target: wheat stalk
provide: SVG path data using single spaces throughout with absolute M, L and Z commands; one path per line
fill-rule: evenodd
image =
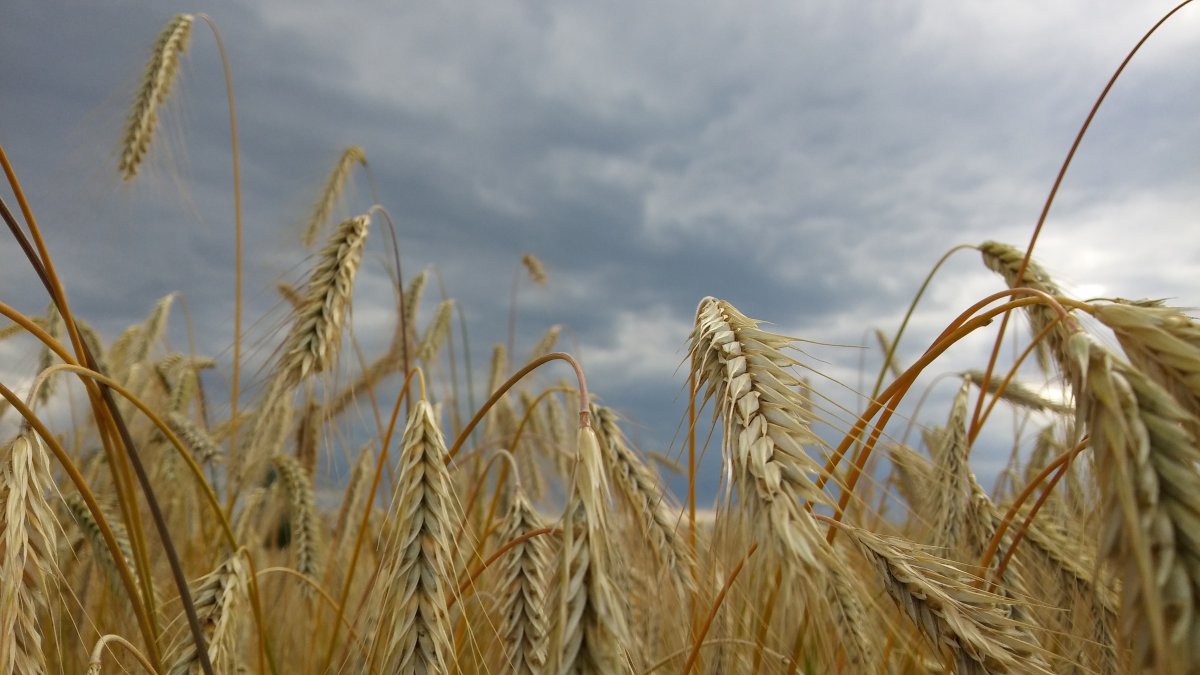
M 356 144 L 345 148 L 333 170 L 329 176 L 308 220 L 302 241 L 305 247 L 310 247 L 315 243 L 317 236 L 340 199 L 344 190 L 345 185 L 355 164 L 367 166 L 367 162 L 364 150 Z
M 153 49 L 151 58 L 147 66 L 122 138 L 118 168 L 123 180 L 129 181 L 136 176 L 154 135 L 158 120 L 158 108 L 165 103 L 178 73 L 180 58 L 186 51 L 194 18 L 191 14 L 179 14 L 174 17 L 160 34 Z

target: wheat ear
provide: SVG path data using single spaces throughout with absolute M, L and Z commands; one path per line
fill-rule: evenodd
M 4 450 L 0 465 L 0 563 L 0 652 L 0 670 L 21 675 L 48 672 L 41 644 L 42 628 L 39 624 L 38 613 L 45 604 L 49 588 L 46 577 L 55 571 L 54 557 L 58 525 L 45 495 L 53 486 L 47 454 L 36 434 L 26 428 Z
M 716 398 L 714 414 L 724 418 L 722 445 L 727 470 L 753 522 L 763 523 L 770 533 L 765 539 L 775 541 L 812 571 L 820 567 L 817 550 L 825 545 L 811 516 L 802 504 L 827 503 L 827 497 L 810 478 L 822 470 L 808 455 L 804 445 L 818 442 L 807 421 L 800 416 L 804 406 L 795 390 L 800 380 L 784 369 L 797 363 L 780 351 L 791 346 L 793 340 L 758 329 L 758 321 L 747 318 L 729 303 L 710 297 L 700 303 L 690 341 L 691 364 L 705 399 Z
M 189 14 L 179 14 L 173 18 L 159 35 L 148 63 L 122 138 L 118 168 L 123 180 L 129 181 L 136 176 L 154 135 L 158 120 L 158 109 L 166 101 L 178 73 L 180 58 L 187 49 L 194 17 Z
M 906 540 L 883 537 L 858 528 L 844 527 L 873 567 L 878 580 L 904 614 L 938 650 L 948 649 L 960 675 L 1016 674 L 1029 675 L 1051 675 L 1048 667 L 1036 646 L 1027 642 L 1015 622 L 1006 616 L 1003 599 L 974 588 L 971 584 L 971 578 L 945 560 L 918 549 Z
M 383 672 L 412 673 L 445 673 L 454 652 L 447 628 L 446 580 L 448 576 L 449 544 L 448 537 L 452 527 L 450 480 L 445 463 L 447 452 L 443 437 L 435 422 L 432 406 L 422 399 L 414 407 L 403 436 L 398 482 L 388 517 L 395 527 L 395 539 L 387 545 L 382 566 L 382 588 L 374 596 L 374 614 L 379 617 L 370 639 L 370 658 Z
M 1096 305 L 1094 316 L 1113 331 L 1126 355 L 1134 366 L 1168 390 L 1182 407 L 1194 416 L 1200 416 L 1200 325 L 1177 309 L 1166 307 L 1144 307 L 1127 304 Z
M 298 460 L 291 455 L 275 454 L 272 461 L 281 478 L 288 497 L 288 514 L 291 536 L 295 551 L 297 572 L 317 578 L 321 570 L 320 544 L 322 539 L 321 520 L 316 510 L 313 486 L 308 474 Z
M 547 606 L 548 582 L 547 574 L 550 569 L 550 543 L 545 537 L 537 536 L 516 545 L 507 553 L 498 572 L 499 582 L 501 625 L 500 631 L 503 641 L 507 672 L 517 675 L 543 675 L 547 660 L 548 625 Z M 542 520 L 530 504 L 523 491 L 518 489 L 512 500 L 509 511 L 500 530 L 499 541 L 507 543 L 544 526 Z
M 341 197 L 346 183 L 355 164 L 359 164 L 365 167 L 367 162 L 364 150 L 359 146 L 354 145 L 346 147 L 326 182 L 309 218 L 303 237 L 303 243 L 305 247 L 310 247 L 314 244 L 321 229 L 325 224 Z
M 967 502 L 970 491 L 970 474 L 966 423 L 969 383 L 964 381 L 954 399 L 945 431 L 939 436 L 934 457 L 934 462 L 937 479 L 928 483 L 931 520 L 931 544 L 945 551 L 946 557 L 956 558 L 959 553 L 964 531 Z
M 1101 494 L 1101 512 L 1105 515 L 1099 555 L 1113 564 L 1122 579 L 1122 635 L 1132 643 L 1136 667 L 1164 672 L 1200 672 L 1200 537 L 1200 475 L 1197 471 L 1200 453 L 1189 429 L 1195 418 L 1183 411 L 1166 390 L 1106 350 L 1083 332 L 1072 336 L 1066 346 L 1082 378 L 1075 383 L 1079 408 L 1077 417 L 1087 422 Z
M 242 634 L 240 605 L 247 598 L 248 580 L 247 571 L 240 552 L 236 552 L 213 571 L 199 580 L 193 596 L 200 624 L 203 628 L 209 658 L 216 672 L 231 673 L 237 671 Z M 168 675 L 189 675 L 199 671 L 199 653 L 194 642 L 187 638 L 175 648 Z

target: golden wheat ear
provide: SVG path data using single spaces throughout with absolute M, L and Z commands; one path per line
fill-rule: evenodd
M 186 52 L 194 19 L 192 14 L 179 14 L 173 18 L 159 35 L 144 74 L 122 137 L 118 169 L 123 180 L 130 181 L 136 176 L 150 146 L 158 121 L 158 109 L 167 99 L 178 74 L 180 57 Z

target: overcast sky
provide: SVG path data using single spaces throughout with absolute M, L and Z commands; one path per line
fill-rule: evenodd
M 348 143 L 365 147 L 384 204 L 397 220 L 405 274 L 434 264 L 467 314 L 477 366 L 506 334 L 510 287 L 522 253 L 534 252 L 548 267 L 550 286 L 521 285 L 518 351 L 524 354 L 550 324 L 564 324 L 565 347 L 582 355 L 593 391 L 633 420 L 632 434 L 648 449 L 667 451 L 683 406 L 680 364 L 697 301 L 715 295 L 786 333 L 827 342 L 862 344 L 875 326 L 893 332 L 922 277 L 950 245 L 994 239 L 1025 246 L 1051 182 L 1093 100 L 1125 54 L 1174 2 L 1107 0 L 964 2 L 901 0 L 850 2 L 343 2 L 55 2 L 8 0 L 0 13 L 0 138 L 25 183 L 77 311 L 112 338 L 169 291 L 180 291 L 191 309 L 200 350 L 228 360 L 232 315 L 233 240 L 227 117 L 219 61 L 210 33 L 198 26 L 145 180 L 126 187 L 116 178 L 115 153 L 122 123 L 155 36 L 175 12 L 210 12 L 222 29 L 233 65 L 243 152 L 251 363 L 261 363 L 275 343 L 263 338 L 285 318 L 273 281 L 297 278 L 306 268 L 300 225 L 335 159 Z M 1157 32 L 1119 81 L 1086 138 L 1051 214 L 1036 255 L 1056 278 L 1083 296 L 1170 297 L 1183 306 L 1200 306 L 1200 153 L 1200 9 L 1186 8 Z M 1002 286 L 971 251 L 958 255 L 936 281 L 900 351 L 909 363 L 962 308 Z M 369 354 L 390 336 L 391 294 L 378 256 L 388 251 L 376 228 L 356 299 L 356 332 Z M 5 302 L 39 313 L 47 302 L 14 245 L 0 245 L 0 285 Z M 858 350 L 823 348 L 819 369 L 853 387 L 862 387 Z M 953 351 L 931 375 L 979 365 L 988 347 L 983 337 Z M 366 210 L 370 195 L 360 173 L 343 215 Z M 3 348 L 5 380 L 29 375 L 13 348 Z M 953 385 L 936 385 L 930 421 L 941 422 Z M 984 476 L 1002 459 L 991 450 L 972 459 Z M 183 347 L 184 326 L 177 315 L 171 341 Z M 716 484 L 717 466 L 707 464 L 705 483 Z M 879 355 L 865 356 L 871 374 Z

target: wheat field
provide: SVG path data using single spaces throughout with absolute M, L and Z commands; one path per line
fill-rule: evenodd
M 1155 673 L 1200 673 L 1200 325 L 1184 310 L 1159 301 L 1071 298 L 1024 246 L 985 240 L 955 250 L 978 258 L 977 275 L 993 280 L 996 292 L 944 320 L 944 330 L 911 365 L 895 358 L 905 328 L 878 336 L 885 365 L 859 411 L 837 407 L 797 337 L 779 334 L 722 298 L 699 297 L 680 375 L 689 403 L 678 468 L 689 486 L 681 495 L 668 491 L 657 460 L 631 442 L 627 422 L 590 390 L 580 361 L 556 347 L 562 327 L 552 326 L 523 362 L 510 337 L 476 375 L 489 397 L 470 402 L 456 370 L 472 368 L 455 300 L 428 300 L 428 271 L 403 279 L 396 259 L 394 328 L 384 352 L 364 358 L 348 328 L 359 271 L 369 253 L 387 257 L 390 216 L 382 204 L 342 221 L 334 216 L 348 184 L 369 170 L 369 147 L 346 147 L 315 197 L 301 238 L 312 253 L 302 282 L 276 288 L 288 315 L 260 372 L 245 376 L 241 213 L 236 112 L 229 98 L 238 273 L 229 350 L 213 355 L 169 351 L 163 338 L 179 296 L 167 292 L 142 321 L 109 340 L 73 311 L 15 167 L 0 148 L 9 191 L 2 196 L 2 217 L 46 293 L 44 314 L 21 313 L 0 297 L 0 339 L 35 343 L 26 382 L 0 382 L 0 419 L 18 426 L 0 458 L 0 671 L 16 673 L 713 673 Z M 116 173 L 126 182 L 142 176 L 195 31 L 219 31 L 209 16 L 180 14 L 157 37 L 121 137 Z M 913 383 L 957 343 L 980 332 L 996 339 L 996 349 L 957 379 L 944 423 L 901 436 L 887 424 L 917 393 Z M 1031 453 L 1013 457 L 996 486 L 982 486 L 970 464 L 982 431 L 997 408 L 1046 422 Z M 697 508 L 697 457 L 709 446 L 721 456 L 721 493 L 715 510 Z M 541 260 L 526 253 L 516 280 L 548 284 Z M 67 419 L 40 414 L 52 396 L 69 397 L 75 413 Z M 322 466 L 344 462 L 348 479 L 322 485 Z M 365 433 L 347 431 L 363 412 L 376 423 Z

